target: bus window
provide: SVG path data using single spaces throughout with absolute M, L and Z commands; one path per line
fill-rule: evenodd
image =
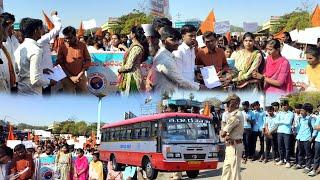
M 134 129 L 133 132 L 134 130 L 132 139 L 138 139 L 140 134 L 140 129 Z
M 158 122 L 152 122 L 151 125 L 151 137 L 153 138 L 157 136 L 158 136 Z
M 126 131 L 127 130 L 123 129 L 119 132 L 121 133 L 120 136 L 121 139 L 119 140 L 126 140 Z
M 133 130 L 129 129 L 126 131 L 126 140 L 131 140 L 131 131 Z

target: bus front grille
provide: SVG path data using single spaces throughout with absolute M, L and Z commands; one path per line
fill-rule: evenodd
M 194 160 L 205 159 L 206 155 L 207 154 L 184 154 L 184 159 L 189 160 Z
M 187 147 L 187 149 L 185 150 L 190 151 L 203 151 L 203 148 L 201 147 Z

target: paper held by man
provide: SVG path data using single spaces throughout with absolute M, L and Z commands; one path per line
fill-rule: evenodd
M 66 77 L 66 75 L 61 66 L 59 65 L 56 66 L 50 70 L 54 71 L 52 72 L 54 73 L 46 74 L 45 75 L 47 79 L 51 79 L 57 81 L 59 81 Z
M 217 74 L 216 70 L 214 66 L 209 66 L 201 68 L 200 67 L 201 74 L 202 74 L 205 85 L 207 88 L 212 89 L 218 87 L 222 85 Z

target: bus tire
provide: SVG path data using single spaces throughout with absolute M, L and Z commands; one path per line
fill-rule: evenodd
M 153 168 L 152 169 L 152 164 L 149 158 L 146 158 L 144 161 L 143 168 L 144 166 L 144 170 L 146 173 L 147 177 L 149 180 L 153 180 L 157 178 L 158 172 L 158 170 L 157 170 Z
M 187 176 L 190 178 L 196 178 L 199 174 L 199 170 L 192 170 L 190 171 L 186 171 Z

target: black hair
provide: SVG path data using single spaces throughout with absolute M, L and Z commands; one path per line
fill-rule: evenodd
M 273 102 L 272 101 L 271 106 L 275 106 L 279 107 L 280 106 L 279 102 Z
M 155 18 L 153 21 L 152 25 L 155 30 L 157 30 L 163 27 L 168 26 L 172 27 L 172 21 L 171 21 L 167 18 Z
M 119 34 L 116 33 L 112 35 L 113 37 L 113 35 L 117 36 L 117 37 L 120 41 L 121 37 Z
M 281 106 L 289 106 L 289 104 L 288 100 L 284 100 L 281 102 Z
M 64 34 L 62 35 L 72 35 L 76 36 L 76 29 L 75 28 L 71 26 L 67 26 L 67 27 L 63 29 L 62 33 Z
M 13 22 L 15 22 L 15 16 L 14 15 L 7 12 L 5 12 L 1 14 L 0 17 L 3 18 L 4 22 L 3 23 L 3 27 L 7 27 L 9 25 L 8 22 L 10 20 Z
M 76 152 L 83 154 L 84 154 L 84 150 L 80 148 L 76 150 L 78 151 Z
M 311 46 L 308 46 L 306 50 L 306 54 L 308 54 L 314 57 L 318 60 L 320 60 L 320 50 L 317 46 L 313 45 L 309 45 Z
M 274 107 L 272 106 L 267 106 L 266 109 L 268 111 L 274 111 Z
M 255 37 L 254 34 L 250 32 L 247 32 L 243 35 L 242 40 L 243 41 L 248 37 L 252 38 L 254 41 Z
M 42 28 L 43 28 L 43 24 L 42 20 L 38 19 L 28 18 L 23 18 L 20 23 L 20 30 L 24 37 L 27 38 L 31 38 L 34 34 L 37 29 Z
M 287 37 L 289 38 L 285 41 L 285 43 L 290 44 L 292 41 L 291 37 L 289 32 L 283 32 L 283 34 Z
M 242 102 L 243 107 L 245 105 L 250 106 L 250 105 L 249 101 L 246 101 Z
M 302 106 L 304 105 L 300 104 L 295 104 L 294 107 L 296 109 L 302 109 Z
M 256 101 L 252 104 L 255 106 L 260 105 L 259 101 Z
M 302 107 L 302 109 L 303 109 L 309 113 L 312 113 L 313 111 L 313 105 L 309 103 L 305 103 Z
M 197 30 L 195 26 L 189 24 L 185 24 L 187 25 L 182 26 L 180 33 L 181 31 L 181 35 L 185 35 L 187 33 L 196 32 Z
M 97 157 L 98 160 L 100 157 L 99 152 L 94 152 L 92 155 L 96 157 Z
M 168 27 L 164 27 L 163 32 L 161 36 L 161 40 L 164 40 L 168 38 L 172 38 L 176 40 L 180 40 L 181 39 L 181 35 L 179 31 L 171 27 L 167 26 Z
M 93 46 L 94 44 L 94 38 L 90 36 L 90 38 L 89 36 L 87 40 L 86 41 L 87 45 L 89 46 Z
M 126 34 L 122 34 L 121 33 L 120 38 L 127 38 L 128 40 L 128 36 Z
M 13 158 L 13 154 L 14 154 L 12 149 L 8 147 L 6 147 L 5 150 L 6 155 L 8 156 L 12 159 Z
M 217 38 L 217 34 L 211 31 L 207 31 L 205 32 L 204 32 L 202 36 L 204 42 L 205 40 L 205 39 L 210 37 L 213 36 L 216 40 Z
M 277 39 L 271 39 L 273 40 L 269 40 L 267 43 L 267 45 L 269 45 L 273 47 L 275 49 L 280 50 L 281 46 L 281 44 L 279 40 Z
M 135 36 L 135 37 L 142 46 L 143 46 L 144 50 L 144 56 L 143 61 L 146 61 L 148 59 L 149 53 L 149 44 L 145 35 L 143 34 L 145 33 L 142 27 L 140 26 L 134 26 L 131 28 L 131 32 L 136 35 Z
M 14 147 L 14 152 L 21 151 L 26 151 L 25 145 L 23 144 L 19 144 Z

